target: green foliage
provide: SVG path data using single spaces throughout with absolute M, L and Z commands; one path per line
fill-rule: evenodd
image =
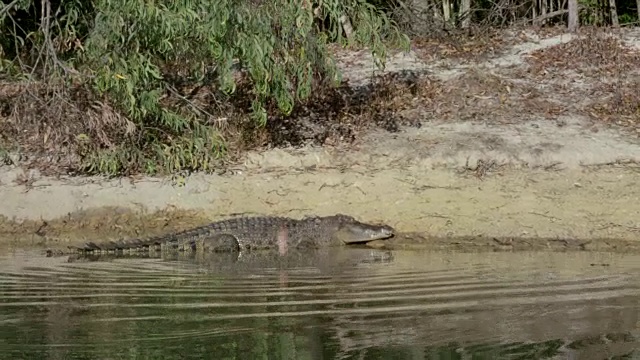
M 224 143 L 210 123 L 209 113 L 196 106 L 185 106 L 184 101 L 167 101 L 176 97 L 186 100 L 176 89 L 181 84 L 211 86 L 221 96 L 233 96 L 238 86 L 234 76 L 236 69 L 246 70 L 249 77 L 250 109 L 253 119 L 261 125 L 266 124 L 272 104 L 282 113 L 290 114 L 297 103 L 309 97 L 314 86 L 326 86 L 341 81 L 336 66 L 326 52 L 328 41 L 346 43 L 339 20 L 342 15 L 348 16 L 355 30 L 354 42 L 370 47 L 379 65 L 383 67 L 386 54 L 385 42 L 398 42 L 406 47 L 408 40 L 387 17 L 373 6 L 361 0 L 325 0 L 313 5 L 319 7 L 315 13 L 331 25 L 326 33 L 318 33 L 314 12 L 297 1 L 286 0 L 254 1 L 211 0 L 193 1 L 169 1 L 99 0 L 92 2 L 69 0 L 60 2 L 60 8 L 50 11 L 58 15 L 48 29 L 39 17 L 30 29 L 15 30 L 17 21 L 4 12 L 1 44 L 5 54 L 35 67 L 45 64 L 56 69 L 72 68 L 79 71 L 84 85 L 102 103 L 106 103 L 136 126 L 132 129 L 111 129 L 109 145 L 95 146 L 82 144 L 88 172 L 116 174 L 132 170 L 157 171 L 209 170 L 215 160 L 225 153 Z M 34 1 L 22 0 L 13 9 L 31 11 L 39 7 Z M 98 141 L 89 129 L 83 134 L 93 145 Z M 3 68 L 9 66 L 5 57 L 0 64 Z M 41 61 L 42 53 L 49 54 L 45 62 Z
M 584 25 L 599 25 L 602 21 L 602 10 L 600 7 L 600 3 L 596 0 L 578 0 L 578 4 L 583 7 L 579 15 L 580 23 Z
M 637 22 L 638 20 L 637 15 L 633 15 L 628 13 L 624 13 L 619 16 L 619 23 L 622 24 L 633 24 Z
M 0 147 L 0 166 L 3 165 L 7 165 L 11 164 L 11 160 L 9 154 L 9 152 L 1 146 Z
M 71 134 L 84 160 L 85 171 L 112 175 L 139 170 L 151 173 L 190 170 L 209 170 L 216 159 L 227 151 L 223 140 L 211 123 L 211 114 L 190 102 L 178 89 L 182 86 L 207 86 L 220 98 L 234 96 L 238 86 L 236 79 L 237 70 L 247 70 L 250 109 L 245 109 L 259 125 L 265 125 L 273 106 L 284 114 L 290 114 L 296 104 L 308 98 L 314 87 L 336 84 L 341 80 L 336 66 L 326 51 L 327 42 L 346 44 L 339 18 L 347 14 L 355 30 L 354 42 L 370 47 L 380 66 L 384 66 L 385 42 L 398 42 L 406 47 L 409 40 L 375 7 L 361 0 L 327 0 L 313 4 L 313 9 L 305 8 L 299 1 L 275 0 L 258 2 L 221 0 L 140 2 L 131 0 L 62 1 L 50 11 L 56 16 L 47 24 L 39 14 L 40 4 L 32 0 L 21 0 L 0 17 L 3 30 L 0 40 L 0 66 L 4 71 L 19 63 L 24 73 L 39 74 L 41 81 L 52 82 L 63 73 L 66 78 L 71 68 L 83 87 L 91 92 L 94 103 L 106 104 L 134 126 L 110 128 L 106 120 L 92 119 L 103 124 L 86 127 L 81 133 Z M 318 32 L 317 22 L 322 20 L 331 25 L 325 33 Z M 19 10 L 24 12 L 19 19 L 10 15 Z M 99 136 L 96 127 L 106 128 Z

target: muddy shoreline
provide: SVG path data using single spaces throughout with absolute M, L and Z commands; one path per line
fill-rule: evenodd
M 396 228 L 400 236 L 385 245 L 386 248 L 464 251 L 589 251 L 640 252 L 637 222 L 640 207 L 637 169 L 626 166 L 608 166 L 595 169 L 551 170 L 504 169 L 489 173 L 480 179 L 475 173 L 440 169 L 424 171 L 389 169 L 366 173 L 350 170 L 324 169 L 285 174 L 272 172 L 222 176 L 195 175 L 179 187 L 167 180 L 150 179 L 133 182 L 114 181 L 79 183 L 80 179 L 71 179 L 63 184 L 48 178 L 48 186 L 39 186 L 36 181 L 29 190 L 24 185 L 2 186 L 0 192 L 5 200 L 15 195 L 14 202 L 5 202 L 0 220 L 0 243 L 5 247 L 64 247 L 82 242 L 156 235 L 180 230 L 235 215 L 260 214 L 279 215 L 299 218 L 308 215 L 350 214 L 364 221 L 386 223 Z

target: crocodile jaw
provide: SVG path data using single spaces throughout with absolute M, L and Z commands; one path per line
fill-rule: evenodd
M 360 223 L 349 223 L 344 225 L 336 232 L 336 238 L 345 244 L 352 244 L 370 242 L 368 241 L 387 239 L 393 237 L 396 231 L 392 227 L 385 225 L 375 225 Z

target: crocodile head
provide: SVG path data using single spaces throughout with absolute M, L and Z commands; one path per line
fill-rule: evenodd
M 348 244 L 365 243 L 370 241 L 390 238 L 394 236 L 395 230 L 391 227 L 387 225 L 379 225 L 363 223 L 352 218 L 341 223 L 335 237 L 343 243 Z

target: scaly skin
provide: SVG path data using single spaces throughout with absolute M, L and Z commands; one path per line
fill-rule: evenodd
M 90 242 L 78 247 L 72 247 L 61 251 L 51 250 L 47 252 L 49 256 L 73 253 L 77 254 L 132 253 L 167 250 L 217 252 L 222 251 L 234 251 L 277 248 L 280 254 L 286 254 L 288 248 L 320 248 L 347 244 L 364 243 L 374 240 L 391 238 L 394 234 L 394 229 L 388 226 L 362 223 L 350 216 L 340 214 L 326 217 L 309 217 L 299 220 L 282 217 L 243 217 L 224 220 L 176 233 L 148 238 L 105 242 L 97 244 Z

